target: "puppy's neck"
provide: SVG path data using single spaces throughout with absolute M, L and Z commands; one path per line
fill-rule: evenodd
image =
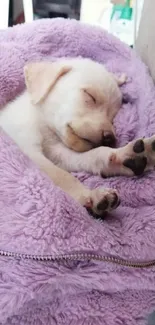
M 30 147 L 43 147 L 47 142 L 49 146 L 49 138 L 52 140 L 51 145 L 59 141 L 55 135 L 54 130 L 50 129 L 45 121 L 43 113 L 41 109 L 42 107 L 37 106 L 32 104 L 28 91 L 25 91 L 13 101 L 7 104 L 0 112 L 0 126 L 18 145 L 26 154 Z
M 45 116 L 44 107 L 44 103 L 38 104 L 39 105 L 34 105 L 31 100 L 30 97 L 29 93 L 26 90 L 26 97 L 28 102 L 29 108 L 30 106 L 35 115 L 36 120 L 38 124 L 39 132 L 41 133 L 42 139 L 42 143 L 43 151 L 48 151 L 51 147 L 60 142 L 60 140 L 56 132 L 54 125 L 51 119 L 50 128 L 49 125 L 47 123 Z M 53 115 L 53 121 L 54 123 L 54 113 Z M 52 117 L 52 114 L 51 115 Z
M 43 103 L 34 105 L 31 99 L 31 98 L 27 90 L 25 90 L 15 101 L 10 104 L 13 105 L 18 105 L 18 107 L 21 106 L 21 115 L 23 112 L 24 116 L 29 118 L 36 123 L 41 133 L 46 135 L 46 134 L 50 135 L 50 134 L 54 136 L 55 131 L 54 130 L 54 125 L 52 128 L 52 122 L 51 124 L 51 128 L 48 126 L 45 118 L 43 106 Z M 27 122 L 26 119 L 25 117 L 25 122 Z

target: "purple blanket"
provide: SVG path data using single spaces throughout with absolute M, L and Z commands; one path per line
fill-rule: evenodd
M 81 172 L 77 176 L 90 187 L 105 186 L 116 188 L 119 192 L 121 197 L 121 206 L 114 212 L 110 214 L 104 222 L 97 221 L 90 217 L 85 209 L 80 206 L 58 188 L 29 161 L 1 130 L 0 135 L 0 290 L 0 324 L 11 325 L 113 325 L 141 325 L 148 324 L 148 318 L 155 308 L 155 267 L 149 268 L 136 269 L 96 260 L 92 255 L 112 256 L 130 260 L 146 261 L 155 259 L 155 173 L 151 172 L 140 178 L 135 177 L 131 178 L 119 177 L 104 179 Z M 147 69 L 133 51 L 116 39 L 101 29 L 84 25 L 77 22 L 60 19 L 37 21 L 29 25 L 19 26 L 0 32 L 0 107 L 12 99 L 24 89 L 23 67 L 25 62 L 40 59 L 51 59 L 64 56 L 78 56 L 89 57 L 105 64 L 109 70 L 117 73 L 124 72 L 128 75 L 128 83 L 122 87 L 122 91 L 126 102 L 122 107 L 115 120 L 115 124 L 119 145 L 124 144 L 140 136 L 147 136 L 155 133 L 155 89 Z

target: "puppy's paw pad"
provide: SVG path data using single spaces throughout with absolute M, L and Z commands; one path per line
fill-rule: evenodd
M 147 158 L 145 157 L 140 157 L 138 156 L 134 158 L 129 158 L 124 161 L 123 164 L 126 167 L 132 170 L 135 175 L 138 176 L 142 175 L 146 167 L 147 163 Z
M 107 197 L 105 195 L 105 198 L 104 198 L 98 203 L 96 208 L 98 212 L 99 211 L 106 211 L 107 210 L 109 206 L 109 202 Z
M 120 203 L 120 200 L 118 196 L 117 191 L 110 189 L 96 189 L 94 193 L 93 191 L 94 197 L 92 198 L 93 206 L 91 207 L 93 212 L 94 214 L 95 212 L 95 216 L 103 216 L 105 212 L 107 212 L 117 208 Z
M 117 208 L 120 203 L 120 200 L 116 191 L 112 191 L 106 194 L 105 195 L 99 203 L 97 204 L 96 209 L 99 212 L 109 211 L 116 208 Z
M 152 150 L 155 152 L 155 141 L 154 139 L 151 145 Z
M 138 139 L 140 140 L 137 140 L 133 146 L 133 150 L 135 154 L 136 152 L 137 154 L 141 153 L 145 151 L 145 147 L 144 142 L 142 139 Z
M 116 209 L 120 204 L 120 199 L 118 195 L 116 195 L 118 194 L 114 192 L 111 199 L 110 206 L 111 209 Z

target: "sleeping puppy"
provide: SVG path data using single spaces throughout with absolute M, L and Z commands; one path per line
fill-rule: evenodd
M 104 66 L 88 59 L 71 59 L 67 60 L 62 60 L 52 63 L 42 62 L 27 64 L 24 69 L 25 79 L 27 89 L 18 97 L 4 108 L 0 113 L 0 125 L 3 129 L 16 143 L 25 154 L 36 163 L 39 168 L 49 176 L 54 183 L 65 191 L 82 205 L 92 210 L 96 214 L 101 216 L 103 212 L 112 210 L 118 206 L 119 202 L 118 194 L 115 190 L 102 188 L 91 190 L 87 188 L 69 173 L 73 171 L 85 171 L 100 175 L 127 175 L 129 176 L 142 174 L 145 169 L 154 165 L 154 138 L 144 140 L 138 140 L 118 149 L 112 148 L 115 144 L 115 134 L 113 126 L 113 120 L 121 105 L 122 101 L 122 96 L 119 87 L 119 85 L 125 82 L 125 75 L 118 79 L 106 70 Z

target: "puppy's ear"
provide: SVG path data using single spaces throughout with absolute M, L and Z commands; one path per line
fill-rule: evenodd
M 37 104 L 43 100 L 48 94 L 51 89 L 55 85 L 59 78 L 71 70 L 71 67 L 68 66 L 63 63 L 64 64 L 57 62 L 52 63 L 44 62 L 37 62 L 35 63 L 28 63 L 24 68 L 25 81 L 28 92 L 30 93 L 33 104 Z

